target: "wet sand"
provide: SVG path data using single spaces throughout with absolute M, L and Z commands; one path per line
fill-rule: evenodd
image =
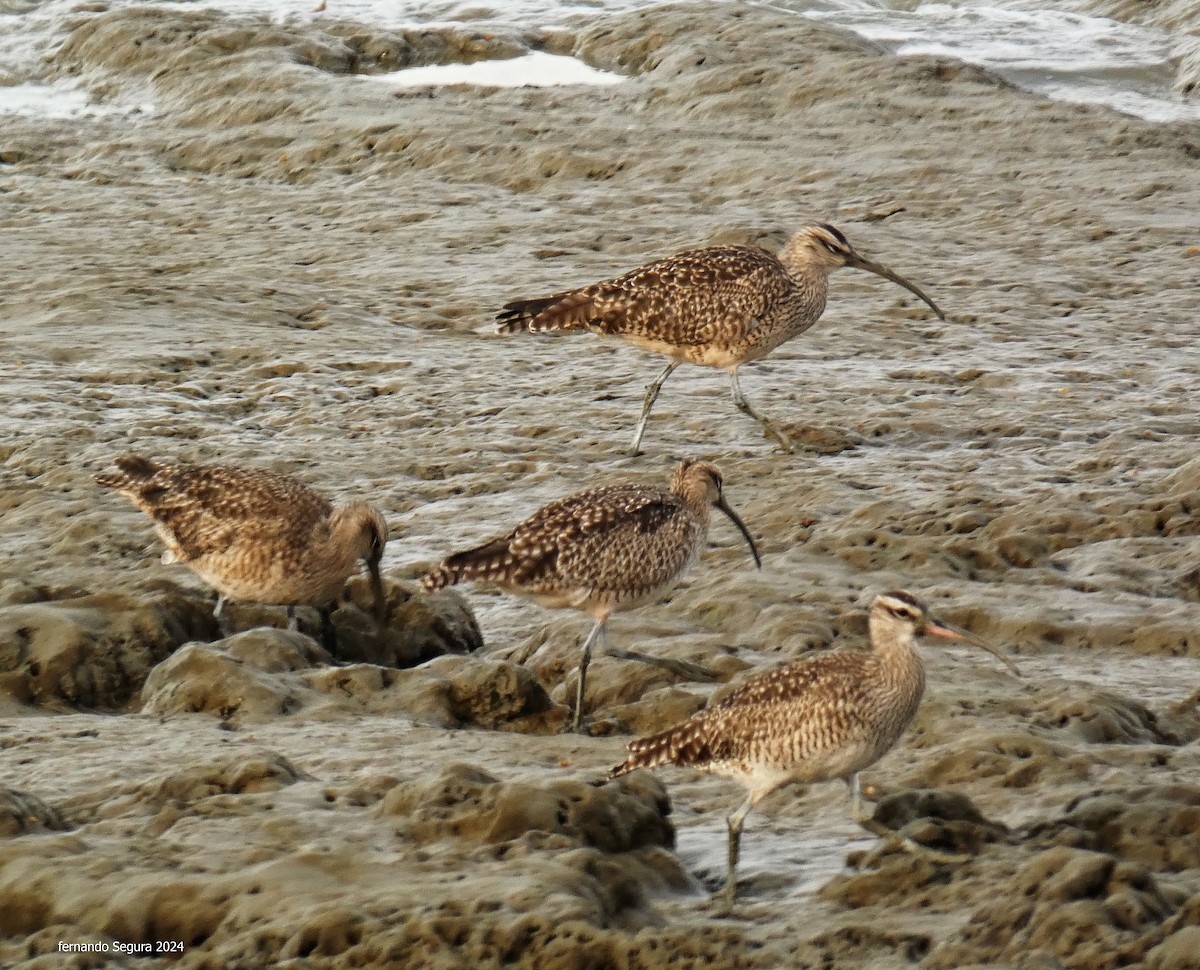
M 1191 967 L 1200 948 L 1200 578 L 1196 283 L 1200 270 L 1200 130 L 1035 99 L 972 68 L 928 59 L 890 60 L 861 41 L 761 8 L 712 5 L 621 15 L 575 34 L 394 33 L 331 20 L 284 28 L 185 9 L 80 14 L 53 65 L 110 100 L 155 103 L 153 119 L 7 120 L 0 138 L 0 226 L 6 242 L 0 428 L 0 964 L 7 966 L 365 967 L 832 966 Z M 612 622 L 613 646 L 705 665 L 726 681 L 818 648 L 862 646 L 870 595 L 899 586 L 1018 657 L 1030 675 L 1017 683 L 984 654 L 925 647 L 930 685 L 915 727 L 867 779 L 914 838 L 973 856 L 952 868 L 878 848 L 850 823 L 842 785 L 776 793 L 748 821 L 742 903 L 727 919 L 706 900 L 724 865 L 724 817 L 742 798 L 733 785 L 676 769 L 595 787 L 632 732 L 667 727 L 715 689 L 638 663 L 599 657 L 588 677 L 597 737 L 559 734 L 584 620 L 481 590 L 448 601 L 424 667 L 336 666 L 288 634 L 214 644 L 210 594 L 182 567 L 163 566 L 148 522 L 90 481 L 119 452 L 250 463 L 292 474 L 338 498 L 367 497 L 386 511 L 393 534 L 383 563 L 399 605 L 425 565 L 509 526 L 552 497 L 605 480 L 662 481 L 682 454 L 717 462 L 730 500 L 760 539 L 765 566 L 755 573 L 734 530 L 715 520 L 709 550 L 670 597 Z M 657 256 L 716 241 L 776 245 L 808 219 L 833 221 L 861 250 L 924 286 L 951 317 L 943 324 L 906 292 L 863 273 L 836 274 L 823 321 L 742 374 L 746 395 L 802 443 L 785 457 L 729 401 L 725 374 L 684 367 L 664 386 L 638 459 L 623 456 L 655 358 L 598 338 L 526 339 L 494 337 L 490 318 L 505 301 L 599 280 Z M 531 50 L 567 51 L 630 80 L 611 88 L 395 90 L 358 73 Z M 59 942 L 183 943 L 183 953 L 63 955 Z M 950 794 L 967 796 L 990 825 L 965 817 Z M 245 607 L 244 622 L 283 618 Z

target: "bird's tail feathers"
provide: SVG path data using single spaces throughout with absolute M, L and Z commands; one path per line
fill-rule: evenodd
M 513 561 L 507 539 L 496 539 L 477 548 L 452 555 L 422 577 L 421 582 L 425 590 L 432 592 L 461 582 L 494 580 L 503 577 Z
M 153 478 L 164 466 L 154 461 L 135 454 L 130 454 L 117 457 L 114 461 L 117 470 L 96 475 L 95 480 L 100 486 L 123 490 L 145 484 Z
M 634 740 L 628 743 L 629 754 L 624 762 L 610 769 L 608 778 L 615 778 L 642 768 L 652 769 L 666 764 L 697 765 L 707 761 L 707 748 L 691 720 L 659 734 Z
M 589 322 L 595 314 L 590 295 L 582 291 L 571 291 L 541 298 L 514 301 L 505 305 L 497 317 L 498 324 L 497 332 L 503 334 L 522 332 L 533 333 L 580 332 L 587 331 Z

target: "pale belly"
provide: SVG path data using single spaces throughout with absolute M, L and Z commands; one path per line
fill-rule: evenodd
M 877 744 L 864 743 L 844 746 L 804 758 L 795 763 L 747 760 L 734 760 L 710 763 L 706 769 L 711 773 L 737 781 L 752 791 L 763 794 L 789 783 L 808 784 L 847 778 L 875 763 L 887 749 L 880 751 Z
M 656 590 L 643 594 L 637 594 L 614 592 L 604 592 L 598 593 L 590 589 L 532 591 L 526 588 L 513 587 L 506 590 L 512 593 L 529 597 L 540 606 L 547 608 L 572 608 L 588 614 L 599 619 L 609 615 L 634 609 L 654 599 L 660 591 Z
M 189 564 L 194 571 L 219 593 L 229 599 L 275 605 L 307 604 L 320 606 L 339 599 L 346 580 L 355 570 L 356 563 L 327 564 L 326 568 L 316 569 L 273 563 L 265 569 L 246 568 L 243 564 L 232 562 L 226 557 L 204 557 Z
M 641 349 L 660 354 L 682 363 L 688 363 L 727 370 L 765 357 L 787 338 L 772 340 L 756 344 L 748 343 L 733 346 L 701 345 L 678 346 L 641 337 L 623 336 L 623 338 Z

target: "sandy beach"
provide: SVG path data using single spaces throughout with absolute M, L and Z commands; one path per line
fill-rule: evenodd
M 609 17 L 584 29 L 481 34 L 468 26 L 390 31 L 324 17 L 288 26 L 180 6 L 115 10 L 85 5 L 51 64 L 103 101 L 154 104 L 154 113 L 64 120 L 6 117 L 0 133 L 0 229 L 6 258 L 0 322 L 0 967 L 101 967 L 728 968 L 831 967 L 1200 968 L 1200 458 L 1197 441 L 1200 124 L 1153 124 L 1104 109 L 1046 101 L 950 60 L 887 57 L 864 40 L 749 4 L 678 5 Z M 870 597 L 900 587 L 1021 662 L 1023 681 L 977 650 L 923 646 L 930 685 L 912 731 L 863 778 L 891 828 L 971 860 L 953 865 L 886 848 L 851 822 L 844 785 L 777 791 L 746 824 L 740 903 L 731 917 L 708 900 L 724 873 L 726 816 L 743 798 L 735 784 L 676 768 L 600 784 L 632 735 L 666 728 L 748 673 L 819 650 L 864 648 Z M 392 632 L 383 655 L 367 653 L 365 578 L 335 619 L 356 663 L 336 665 L 304 634 L 258 629 L 218 642 L 210 591 L 183 566 L 162 565 L 150 522 L 92 478 L 128 450 L 164 458 L 254 465 L 293 475 L 336 499 L 367 498 L 386 512 Z M 944 323 L 908 292 L 862 272 L 836 273 L 822 321 L 741 374 L 746 395 L 799 443 L 786 456 L 731 404 L 724 372 L 685 366 L 663 387 L 638 458 L 625 455 L 644 389 L 662 360 L 613 340 L 496 336 L 492 318 L 505 302 L 589 283 L 683 249 L 722 242 L 777 247 L 811 220 L 832 222 L 863 252 L 923 286 L 948 314 Z M 601 655 L 589 671 L 590 737 L 563 732 L 585 618 L 470 586 L 424 600 L 413 580 L 443 556 L 505 530 L 552 498 L 605 481 L 663 482 L 684 455 L 713 461 L 764 555 L 755 572 L 739 535 L 717 515 L 706 552 L 669 597 L 612 621 L 613 646 L 703 666 L 718 682 Z M 375 73 L 519 54 L 563 53 L 628 78 L 621 85 L 507 89 L 394 87 Z M 239 628 L 284 624 L 282 610 L 238 606 Z

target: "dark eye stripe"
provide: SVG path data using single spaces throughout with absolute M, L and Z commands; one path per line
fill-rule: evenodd
M 849 244 L 845 237 L 841 232 L 831 225 L 827 224 L 821 224 L 821 228 L 825 230 L 837 243 L 842 249 L 849 249 Z

